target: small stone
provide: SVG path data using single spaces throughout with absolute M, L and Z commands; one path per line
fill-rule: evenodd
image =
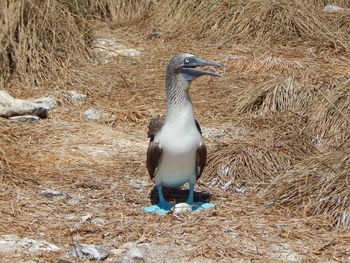
M 93 215 L 91 213 L 87 213 L 87 214 L 81 217 L 81 220 L 85 222 L 86 221 L 90 221 L 91 220 Z
M 100 119 L 101 113 L 100 111 L 92 108 L 93 109 L 89 109 L 83 112 L 83 113 L 87 119 L 92 121 L 96 121 Z
M 123 260 L 123 263 L 129 263 L 140 262 L 144 261 L 144 257 L 142 252 L 136 247 L 132 247 L 126 254 Z
M 148 38 L 154 38 L 159 37 L 164 34 L 161 32 L 152 32 L 148 34 Z
M 94 225 L 102 226 L 106 224 L 105 220 L 102 218 L 95 218 L 91 220 L 91 223 L 96 224 Z
M 74 236 L 73 239 L 75 241 L 80 241 L 84 240 L 84 238 L 80 236 Z
M 230 60 L 238 60 L 246 58 L 244 56 L 234 55 L 229 55 L 228 58 Z
M 302 256 L 300 255 L 292 249 L 290 248 L 288 244 L 273 244 L 270 246 L 272 254 L 271 255 L 276 259 L 277 259 L 282 262 L 292 263 L 296 263 L 303 262 Z
M 338 6 L 332 5 L 326 5 L 323 10 L 323 11 L 328 12 L 335 12 L 342 11 L 346 11 L 350 10 L 350 8 L 343 8 Z
M 67 199 L 71 199 L 72 198 L 69 194 L 56 190 L 49 189 L 47 190 L 41 191 L 39 195 L 43 196 L 51 200 L 55 201 Z
M 67 91 L 70 96 L 70 99 L 71 103 L 80 105 L 84 103 L 86 101 L 87 97 L 87 95 L 78 92 L 73 90 L 68 90 L 70 91 Z
M 49 97 L 42 97 L 44 98 L 32 99 L 31 101 L 38 104 L 44 104 L 48 110 L 50 110 L 56 108 L 58 104 L 56 99 Z
M 121 256 L 125 251 L 125 249 L 121 249 L 119 248 L 117 249 L 112 249 L 110 252 L 115 255 L 117 256 Z
M 114 38 L 109 38 L 111 39 L 105 38 L 96 38 L 96 41 L 97 43 L 102 45 L 113 44 L 122 42 L 122 40 Z
M 108 249 L 103 246 L 86 244 L 79 244 L 79 243 L 74 245 L 66 254 L 67 257 L 73 257 L 81 259 L 96 260 L 104 260 L 108 257 L 110 253 Z
M 124 49 L 126 50 L 121 50 L 117 53 L 120 53 L 120 55 L 129 57 L 133 57 L 140 56 L 140 51 L 139 51 L 135 49 Z
M 66 216 L 65 215 L 65 219 L 69 221 L 79 221 L 80 218 L 74 215 L 74 214 L 70 214 Z
M 24 115 L 22 116 L 18 116 L 10 117 L 9 119 L 14 121 L 21 122 L 32 123 L 37 122 L 41 119 L 37 116 L 31 115 Z
M 73 206 L 78 204 L 80 201 L 80 200 L 75 198 L 71 198 L 71 199 L 66 200 L 66 204 L 71 205 Z
M 142 180 L 138 179 L 131 179 L 129 182 L 129 184 L 130 186 L 138 189 L 146 187 L 148 184 L 148 183 Z
M 10 118 L 8 117 L 18 116 L 31 115 L 35 115 L 41 118 L 47 118 L 48 114 L 48 110 L 49 108 L 47 104 L 43 103 L 35 103 L 31 100 L 19 99 L 13 97 L 5 91 L 0 91 L 0 116 L 3 117 Z
M 179 203 L 177 204 L 172 208 L 175 214 L 177 213 L 181 213 L 188 212 L 192 211 L 192 206 L 186 203 Z
M 1 236 L 0 237 L 0 252 L 2 253 L 6 253 L 23 250 L 24 251 L 34 252 L 41 251 L 58 251 L 61 249 L 55 245 L 45 241 L 41 240 L 36 240 L 28 238 L 19 238 L 18 236 L 14 235 L 3 235 Z

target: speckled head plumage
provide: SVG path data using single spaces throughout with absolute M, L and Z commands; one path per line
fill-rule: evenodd
M 191 54 L 185 53 L 181 53 L 172 57 L 168 64 L 166 74 L 167 79 L 176 76 L 180 76 L 189 82 L 203 75 L 210 75 L 220 77 L 222 77 L 222 75 L 215 73 L 198 69 L 196 67 L 203 66 L 208 66 L 221 67 L 224 65 L 213 62 L 202 59 Z
M 205 75 L 209 75 L 218 77 L 222 77 L 222 75 L 212 72 L 199 69 L 196 67 L 204 66 L 208 66 L 221 67 L 224 65 L 213 62 L 205 60 L 191 54 L 185 53 L 181 53 L 172 57 L 168 64 L 166 71 L 166 88 L 168 100 L 168 105 L 177 105 L 182 102 L 191 102 L 188 92 L 191 81 L 192 81 L 201 76 Z

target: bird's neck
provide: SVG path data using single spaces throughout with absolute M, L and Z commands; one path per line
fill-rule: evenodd
M 180 118 L 186 115 L 186 118 L 193 119 L 194 122 L 194 111 L 193 107 L 192 102 L 189 95 L 189 83 L 186 81 L 173 79 L 173 81 L 171 80 L 167 81 L 166 86 L 167 84 L 167 114 L 166 114 L 168 121 L 169 119 Z

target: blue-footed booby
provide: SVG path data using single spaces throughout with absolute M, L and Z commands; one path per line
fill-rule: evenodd
M 210 208 L 214 204 L 194 202 L 194 189 L 196 182 L 201 175 L 206 164 L 207 152 L 206 146 L 202 139 L 201 129 L 194 115 L 194 109 L 189 94 L 190 82 L 203 75 L 209 75 L 222 77 L 222 75 L 215 73 L 198 69 L 197 66 L 209 66 L 220 67 L 224 65 L 208 61 L 202 59 L 190 54 L 178 54 L 171 58 L 166 70 L 166 80 L 167 110 L 165 116 L 157 116 L 150 121 L 148 133 L 150 140 L 147 152 L 147 168 L 151 179 L 155 181 L 159 197 L 159 203 L 145 208 L 144 211 L 160 214 L 169 212 L 172 208 L 172 204 L 166 201 L 163 194 L 162 186 L 173 187 L 178 187 L 187 183 L 189 184 L 189 195 L 186 203 L 192 206 L 192 210 Z

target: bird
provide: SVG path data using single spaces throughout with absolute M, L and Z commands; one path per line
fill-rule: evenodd
M 208 75 L 219 77 L 224 77 L 216 73 L 198 69 L 199 66 L 208 66 L 221 67 L 224 65 L 205 60 L 191 54 L 185 53 L 180 53 L 171 58 L 166 68 L 165 83 L 167 99 L 167 107 L 165 115 L 158 115 L 151 120 L 148 127 L 148 133 L 149 143 L 147 151 L 147 168 L 150 178 L 154 181 L 157 188 L 159 199 L 159 203 L 144 208 L 145 212 L 160 214 L 164 214 L 171 211 L 173 205 L 165 200 L 163 193 L 163 186 L 174 188 L 181 186 L 187 183 L 189 184 L 189 194 L 186 202 L 192 210 L 212 208 L 215 205 L 208 203 L 194 202 L 194 190 L 196 182 L 200 177 L 206 164 L 207 154 L 207 149 L 202 137 L 201 127 L 195 117 L 194 112 L 194 108 L 189 94 L 189 90 L 191 82 L 201 76 Z

